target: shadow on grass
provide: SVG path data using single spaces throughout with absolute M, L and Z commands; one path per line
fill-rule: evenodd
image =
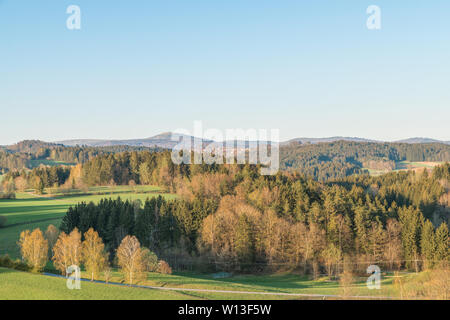
M 272 292 L 281 292 L 284 290 L 288 290 L 285 292 L 292 292 L 292 290 L 311 289 L 339 289 L 339 285 L 336 281 L 331 282 L 311 280 L 306 276 L 292 274 L 274 275 L 237 275 L 229 278 L 221 279 L 215 279 L 209 275 L 179 272 L 172 274 L 180 278 L 180 284 L 187 285 L 194 285 L 211 284 L 223 287 L 225 286 L 231 289 L 239 289 L 250 288 Z M 178 282 L 168 279 L 168 282 L 176 284 Z M 165 280 L 161 279 L 161 283 Z
M 50 201 L 53 199 L 42 197 L 37 197 L 33 198 L 27 198 L 9 199 L 0 199 L 0 204 L 13 204 L 18 202 L 22 202 L 26 203 L 31 202 L 41 202 Z

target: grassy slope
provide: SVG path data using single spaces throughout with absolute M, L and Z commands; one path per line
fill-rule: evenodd
M 159 195 L 156 191 L 155 187 L 148 187 L 148 190 L 135 190 L 138 192 L 150 192 L 148 193 L 135 193 L 130 187 L 120 187 L 109 189 L 109 194 L 99 187 L 89 191 L 102 194 L 58 196 L 54 198 L 39 197 L 25 193 L 17 195 L 17 199 L 13 200 L 0 200 L 0 215 L 7 217 L 7 223 L 5 228 L 0 229 L 0 254 L 9 253 L 14 259 L 20 255 L 16 243 L 22 230 L 40 228 L 44 231 L 48 225 L 53 224 L 58 226 L 62 218 L 65 214 L 68 208 L 80 202 L 97 202 L 105 198 L 120 198 L 132 200 L 139 199 L 144 202 L 147 198 Z M 161 194 L 167 198 L 173 198 L 175 195 L 165 194 Z
M 415 162 L 405 161 L 401 161 L 396 163 L 396 171 L 404 170 L 408 170 L 420 168 L 426 168 L 431 169 L 438 165 L 444 164 L 446 162 Z
M 52 160 L 46 159 L 40 159 L 38 160 L 30 160 L 30 162 L 31 168 L 35 168 L 41 166 L 39 165 L 50 166 L 61 166 L 59 165 L 72 166 L 76 164 L 74 163 L 59 161 Z
M 223 279 L 213 279 L 211 275 L 203 275 L 188 273 L 180 273 L 173 275 L 163 275 L 150 273 L 146 282 L 147 285 L 172 287 L 210 289 L 261 292 L 281 292 L 286 293 L 309 294 L 341 295 L 342 291 L 337 281 L 329 281 L 325 279 L 312 280 L 305 276 L 293 274 L 253 275 L 239 275 Z M 353 295 L 382 296 L 389 296 L 396 295 L 392 285 L 392 278 L 387 278 L 382 281 L 383 290 L 370 290 L 366 288 L 365 277 L 354 284 Z
M 0 300 L 9 299 L 54 299 L 58 300 L 69 299 L 105 299 L 109 300 L 120 299 L 146 299 L 150 300 L 177 299 L 214 299 L 235 300 L 290 299 L 308 299 L 308 297 L 265 295 L 234 293 L 225 293 L 176 291 L 130 288 L 112 285 L 85 282 L 81 282 L 81 290 L 68 290 L 64 279 L 55 278 L 42 275 L 38 275 L 0 268 L 0 280 L 2 284 L 0 288 Z M 239 276 L 221 280 L 215 280 L 204 275 L 183 274 L 171 275 L 150 274 L 146 284 L 159 286 L 198 289 L 214 289 L 231 291 L 276 292 L 311 294 L 337 295 L 342 294 L 336 282 L 316 281 L 293 275 L 251 276 Z M 375 296 L 386 295 L 393 290 L 389 280 L 385 280 L 382 285 L 386 289 L 371 291 L 365 289 L 363 282 L 358 283 L 351 295 L 366 295 Z
M 156 299 L 160 300 L 167 299 L 187 299 L 191 297 L 183 294 L 183 293 L 143 289 L 131 288 L 82 282 L 81 290 L 70 290 L 66 288 L 66 280 L 28 273 L 24 273 L 12 270 L 0 268 L 0 277 L 1 281 L 0 292 L 0 300 L 12 299 L 21 299 L 58 300 L 87 300 L 91 299 L 112 300 L 118 299 L 122 300 L 131 299 L 135 300 L 144 299 Z
M 401 171 L 418 169 L 423 168 L 431 169 L 438 165 L 445 163 L 446 162 L 417 162 L 403 161 L 399 161 L 397 162 L 396 163 L 396 168 L 397 169 L 391 170 L 395 172 Z M 389 170 L 379 170 L 367 168 L 362 168 L 368 170 L 370 175 L 374 176 L 378 176 L 392 171 Z

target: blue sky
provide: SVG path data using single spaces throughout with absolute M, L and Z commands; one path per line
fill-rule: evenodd
M 193 129 L 193 121 L 202 120 L 205 128 L 249 128 L 264 129 L 279 128 L 282 140 L 297 137 L 355 136 L 386 140 L 420 136 L 449 140 L 450 98 L 449 82 L 450 68 L 450 4 L 449 0 L 417 1 L 344 0 L 340 1 L 242 0 L 215 1 L 183 0 L 110 1 L 60 0 L 44 1 L 0 0 L 0 144 L 7 144 L 26 139 L 53 141 L 72 138 L 142 138 L 179 128 Z M 366 7 L 378 4 L 382 13 L 382 30 L 366 29 Z M 73 3 L 81 8 L 81 30 L 71 31 L 66 28 L 66 8 Z

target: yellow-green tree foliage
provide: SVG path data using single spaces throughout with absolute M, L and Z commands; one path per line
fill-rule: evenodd
M 47 262 L 48 252 L 48 241 L 44 237 L 43 232 L 39 229 L 35 229 L 32 233 L 28 230 L 21 232 L 20 237 L 19 243 L 21 254 L 23 258 L 32 268 L 34 272 L 38 272 L 42 270 Z
M 84 235 L 85 239 L 82 244 L 82 261 L 87 271 L 90 276 L 92 281 L 98 276 L 100 272 L 104 270 L 107 265 L 107 255 L 104 249 L 104 244 L 102 240 L 99 236 L 97 232 L 90 228 Z
M 80 266 L 82 246 L 81 245 L 81 234 L 76 227 L 69 235 L 63 232 L 60 235 L 53 248 L 53 260 L 55 268 L 65 274 L 68 267 L 73 265 Z

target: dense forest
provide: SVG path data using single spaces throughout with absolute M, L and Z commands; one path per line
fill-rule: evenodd
M 135 235 L 143 245 L 149 248 L 176 268 L 183 268 L 187 265 L 222 270 L 242 271 L 296 269 L 309 273 L 325 271 L 331 275 L 341 272 L 347 263 L 357 268 L 373 262 L 389 269 L 419 269 L 433 266 L 449 259 L 448 217 L 449 211 L 450 164 L 446 164 L 431 171 L 393 173 L 377 177 L 365 175 L 348 177 L 324 184 L 296 173 L 280 173 L 275 176 L 260 176 L 257 166 L 248 165 L 194 166 L 172 166 L 167 153 L 149 154 L 145 152 L 98 157 L 81 168 L 86 178 L 101 183 L 111 178 L 123 183 L 130 181 L 155 184 L 170 188 L 179 195 L 178 199 L 169 201 L 159 197 L 142 203 L 117 200 L 104 200 L 98 205 L 82 203 L 69 209 L 60 228 L 67 233 L 76 227 L 83 233 L 92 227 L 104 239 L 111 256 L 125 235 Z M 124 164 L 128 169 L 118 171 L 118 163 Z M 111 172 L 118 174 L 101 178 L 105 174 Z
M 129 147 L 114 146 L 102 148 L 78 148 L 92 158 L 84 161 L 75 166 L 58 166 L 57 168 L 49 166 L 42 166 L 32 169 L 12 170 L 4 176 L 4 181 L 16 182 L 17 187 L 21 190 L 27 187 L 38 189 L 63 186 L 67 188 L 109 185 L 127 185 L 131 183 L 148 185 L 153 184 L 165 187 L 168 191 L 175 190 L 175 185 L 179 179 L 189 178 L 197 173 L 218 170 L 219 166 L 197 165 L 185 165 L 177 166 L 172 163 L 170 151 L 120 151 Z M 449 157 L 449 146 L 440 144 L 420 145 L 399 144 L 397 149 L 391 144 L 381 144 L 346 142 L 340 142 L 291 147 L 281 152 L 281 160 L 286 172 L 297 173 L 321 182 L 329 182 L 351 176 L 368 174 L 364 167 L 395 169 L 395 161 L 407 160 L 446 161 Z M 293 156 L 297 157 L 291 167 L 286 165 Z M 75 147 L 67 149 L 79 150 Z M 13 158 L 18 154 L 11 154 Z
M 280 166 L 281 170 L 296 171 L 320 181 L 328 181 L 353 175 L 366 173 L 367 169 L 392 170 L 396 168 L 396 161 L 450 161 L 450 146 L 436 143 L 428 144 L 380 143 L 338 141 L 330 143 L 306 144 L 292 143 L 280 148 Z M 82 146 L 70 147 L 38 141 L 23 141 L 16 145 L 0 148 L 0 174 L 25 169 L 32 169 L 40 164 L 39 160 L 49 160 L 51 165 L 57 165 L 61 162 L 69 164 L 84 164 L 99 156 L 111 156 L 115 154 L 127 152 L 129 153 L 146 151 L 151 152 L 160 152 L 165 150 L 160 148 L 135 147 L 131 146 L 91 147 Z M 137 180 L 137 168 L 130 168 L 133 176 L 130 180 Z M 101 183 L 110 183 L 102 176 Z M 121 183 L 117 180 L 127 180 L 115 178 L 116 183 Z M 117 171 L 106 175 L 116 175 Z M 102 160 L 104 164 L 110 160 Z M 43 165 L 49 162 L 42 161 Z M 45 186 L 50 185 L 44 181 Z M 92 180 L 87 184 L 93 184 Z
M 33 160 L 52 160 L 57 166 L 59 162 L 73 164 L 84 163 L 100 155 L 119 153 L 129 151 L 160 151 L 163 149 L 155 148 L 127 146 L 116 146 L 94 147 L 81 146 L 69 147 L 58 144 L 44 142 L 36 140 L 26 140 L 11 146 L 4 147 L 0 147 L 0 174 L 15 170 L 30 169 L 35 167 Z
M 287 171 L 297 171 L 318 181 L 328 181 L 353 175 L 367 173 L 367 169 L 385 170 L 389 171 L 395 169 L 397 161 L 436 161 L 443 162 L 450 161 L 450 146 L 445 144 L 372 143 L 360 142 L 339 141 L 330 143 L 307 144 L 293 143 L 281 147 L 280 154 L 280 169 Z M 131 154 L 146 151 L 150 153 L 163 151 L 165 149 L 127 146 L 93 147 L 80 146 L 70 147 L 38 141 L 23 141 L 16 145 L 0 148 L 0 174 L 25 169 L 32 169 L 41 163 L 35 160 L 48 160 L 53 161 L 50 165 L 58 165 L 60 161 L 69 164 L 83 164 L 91 162 L 91 167 L 98 167 L 103 171 L 107 171 L 107 167 L 112 168 L 117 165 L 111 163 L 112 155 L 126 153 Z M 124 173 L 122 178 L 117 177 L 118 170 L 110 171 L 97 178 L 97 181 L 87 181 L 88 185 L 112 182 L 123 184 L 129 175 L 131 180 L 138 182 L 139 168 L 130 163 L 128 173 Z M 123 168 L 125 163 L 120 163 L 118 167 Z M 93 160 L 100 155 L 102 160 Z M 53 185 L 44 181 L 45 186 Z M 146 155 L 147 159 L 153 157 Z M 43 161 L 43 164 L 49 164 Z
M 360 174 L 366 171 L 362 168 L 381 169 L 394 169 L 396 161 L 430 161 L 443 162 L 450 161 L 450 145 L 434 143 L 428 144 L 386 143 L 373 143 L 359 142 L 337 141 L 339 142 L 311 144 L 306 145 L 295 143 L 282 147 L 280 151 L 280 168 L 286 170 L 295 170 L 303 173 L 320 181 L 326 181 L 331 179 L 342 178 L 354 174 Z

